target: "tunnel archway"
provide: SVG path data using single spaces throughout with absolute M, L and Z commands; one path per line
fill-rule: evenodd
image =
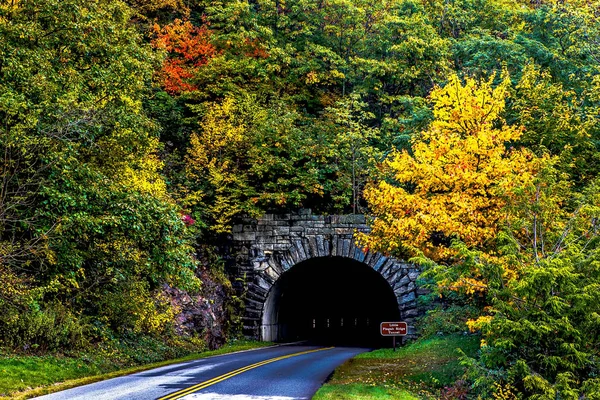
M 350 258 L 342 257 L 316 257 L 300 262 L 282 274 L 271 288 L 264 305 L 262 319 L 262 340 L 285 342 L 300 340 L 309 340 L 315 343 L 376 347 L 384 344 L 379 332 L 379 324 L 384 321 L 396 321 L 400 319 L 400 315 L 397 298 L 389 283 L 376 271 L 368 265 Z

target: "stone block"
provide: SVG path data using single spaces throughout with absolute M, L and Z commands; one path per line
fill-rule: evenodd
M 350 257 L 350 253 L 351 241 L 350 239 L 342 239 L 342 251 L 341 255 L 344 257 Z
M 354 234 L 354 230 L 353 228 L 343 227 L 334 227 L 335 234 L 338 235 L 352 236 Z
M 415 284 L 412 282 L 409 283 L 409 284 L 405 286 L 401 286 L 397 292 L 398 295 L 403 296 L 409 293 L 409 292 L 413 292 L 415 288 Z
M 314 257 L 318 257 L 318 249 L 317 245 L 316 238 L 315 236 L 310 236 L 309 239 L 309 255 L 311 258 Z
M 416 300 L 416 296 L 414 292 L 410 292 L 410 293 L 403 295 L 399 300 L 399 304 L 407 304 L 411 302 Z
M 360 262 L 365 262 L 367 254 L 367 253 L 364 252 L 362 248 L 358 247 L 358 257 L 355 259 Z
M 317 237 L 316 235 L 317 253 L 319 257 L 324 257 L 328 255 L 328 251 L 326 254 L 324 243 L 324 240 L 322 235 L 318 235 Z
M 252 293 L 254 296 L 258 296 L 259 300 L 262 296 L 262 298 L 266 298 L 266 296 L 270 287 L 268 284 L 264 287 L 261 286 L 256 283 L 250 283 L 248 286 L 248 294 Z
M 270 268 L 277 272 L 278 274 L 282 274 L 281 265 L 275 261 L 273 257 L 270 257 L 267 262 Z
M 413 309 L 407 310 L 402 313 L 402 318 L 403 320 L 411 318 L 411 319 L 420 316 L 421 313 L 417 308 Z
M 410 278 L 407 275 L 403 274 L 403 276 L 397 284 L 397 286 L 401 287 L 406 285 L 411 282 Z
M 359 261 L 360 254 L 362 254 L 362 252 L 355 244 L 353 239 L 352 242 L 350 256 L 353 259 Z
M 287 252 L 286 257 L 289 253 L 289 257 L 291 258 L 292 264 L 294 264 L 294 265 L 301 261 L 301 260 L 296 247 L 294 246 L 292 246 Z
M 309 242 L 307 238 L 304 238 L 301 243 L 305 254 L 306 258 L 307 259 L 311 257 L 311 254 L 309 248 Z
M 302 220 L 300 221 L 296 221 L 298 222 L 294 223 L 294 226 L 300 226 L 308 228 L 313 228 L 314 226 L 314 222 L 312 221 L 306 220 Z
M 288 250 L 291 246 L 289 242 L 287 243 L 277 243 L 273 245 L 273 250 L 283 252 Z
M 268 292 L 270 289 L 272 285 L 269 281 L 268 282 L 262 274 L 261 275 L 257 275 L 255 279 L 255 284 L 262 288 L 263 289 Z
M 290 233 L 290 227 L 288 226 L 278 226 L 273 229 L 273 235 L 276 236 L 288 236 Z
M 288 251 L 283 254 L 283 260 L 285 260 L 290 267 L 292 267 L 298 262 L 292 256 L 290 251 Z
M 377 271 L 379 271 L 382 267 L 388 260 L 388 257 L 382 255 L 373 266 L 373 270 L 374 269 Z
M 332 216 L 327 216 L 325 222 L 328 224 L 338 224 L 339 222 L 339 216 L 337 215 L 330 215 Z
M 280 262 L 281 266 L 283 271 L 286 271 L 290 269 L 292 265 L 287 261 L 285 259 L 281 259 Z
M 289 228 L 289 231 L 292 233 L 301 233 L 305 232 L 306 227 L 300 226 L 293 226 Z
M 236 241 L 255 241 L 256 239 L 256 233 L 254 232 L 241 232 L 239 233 L 234 233 L 233 236 L 233 240 Z
M 376 264 L 378 263 L 382 256 L 382 254 L 380 253 L 374 253 L 368 263 L 368 265 L 369 265 L 374 269 Z
M 295 241 L 294 242 L 294 246 L 299 256 L 299 261 L 306 260 L 308 257 L 305 251 L 304 247 L 302 243 L 302 240 L 297 240 Z
M 305 235 L 310 236 L 315 236 L 321 234 L 321 228 L 309 227 L 307 227 L 305 233 Z
M 420 275 L 420 271 L 415 269 L 413 269 L 408 273 L 408 277 L 413 281 L 417 280 Z
M 325 256 L 331 256 L 332 248 L 332 243 L 329 237 L 324 237 L 323 242 L 324 252 Z
M 413 309 L 417 307 L 416 300 L 414 301 L 410 301 L 406 303 L 402 304 L 399 304 L 399 310 L 402 312 L 407 311 L 405 310 Z
M 366 223 L 366 220 L 364 215 L 354 214 L 356 215 L 344 215 L 338 216 L 338 223 L 343 224 L 361 225 Z
M 370 265 L 371 258 L 373 257 L 373 253 L 371 251 L 367 251 L 365 258 L 363 262 L 368 265 Z
M 393 273 L 393 269 L 396 264 L 395 260 L 391 258 L 387 259 L 389 260 L 386 260 L 379 270 L 380 274 L 389 280 L 389 278 Z

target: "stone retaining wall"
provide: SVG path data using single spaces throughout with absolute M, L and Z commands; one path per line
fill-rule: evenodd
M 258 219 L 248 219 L 233 227 L 233 244 L 232 253 L 234 261 L 231 271 L 238 281 L 238 288 L 245 294 L 246 308 L 243 318 L 243 333 L 249 337 L 265 340 L 271 339 L 264 317 L 268 310 L 265 304 L 270 290 L 281 274 L 304 260 L 321 257 L 345 257 L 364 263 L 380 273 L 389 284 L 396 296 L 402 320 L 409 322 L 409 333 L 414 335 L 413 319 L 423 312 L 417 307 L 417 297 L 426 292 L 416 286 L 416 281 L 419 275 L 419 270 L 411 264 L 371 251 L 365 253 L 355 245 L 354 236 L 355 232 L 369 232 L 363 215 L 340 215 L 326 216 L 312 215 L 309 210 L 302 210 L 298 213 L 280 215 L 268 214 Z

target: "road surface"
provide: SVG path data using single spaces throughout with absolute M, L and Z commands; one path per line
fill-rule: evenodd
M 368 350 L 363 348 L 286 345 L 282 346 L 212 357 L 158 368 L 126 376 L 111 379 L 59 392 L 38 398 L 50 400 L 74 399 L 99 400 L 120 399 L 124 400 L 147 399 L 173 400 L 177 399 L 196 400 L 291 400 L 310 399 L 334 369 L 343 362 L 359 353 Z

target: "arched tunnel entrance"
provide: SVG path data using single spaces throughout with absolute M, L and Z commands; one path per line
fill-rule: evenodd
M 307 260 L 297 264 L 280 276 L 269 292 L 263 311 L 262 322 L 262 340 L 285 342 L 300 340 L 309 340 L 315 343 L 372 347 L 378 347 L 389 344 L 380 337 L 379 326 L 382 321 L 398 321 L 400 317 L 396 296 L 387 281 L 376 271 L 367 265 L 349 258 L 337 257 L 321 257 Z

